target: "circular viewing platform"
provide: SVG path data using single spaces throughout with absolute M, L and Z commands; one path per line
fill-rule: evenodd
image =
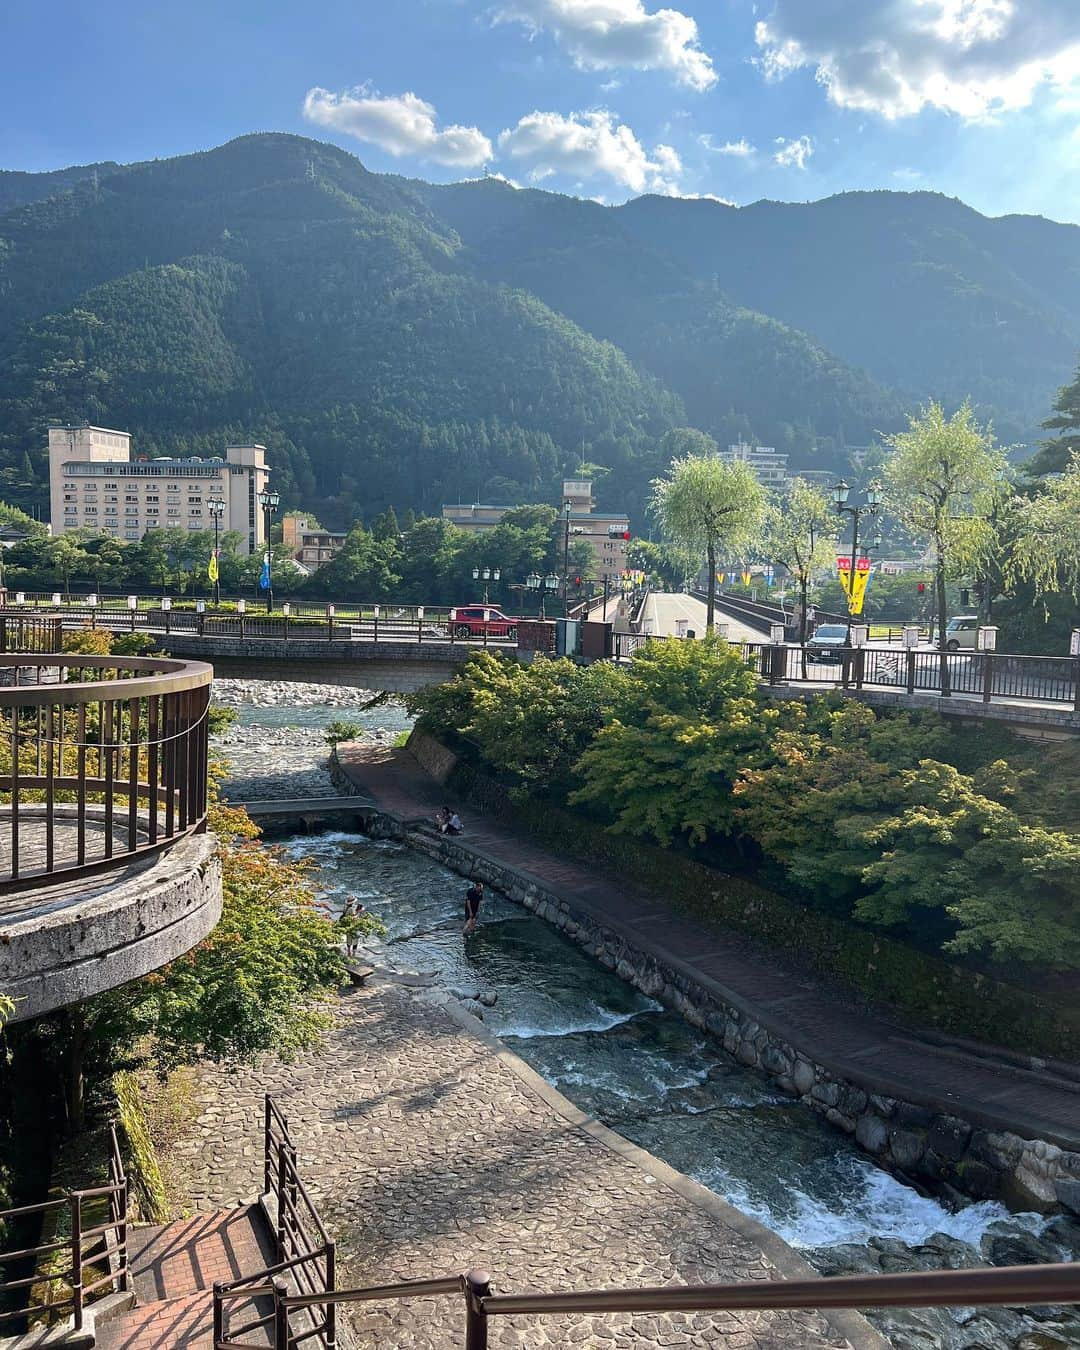
M 213 671 L 209 664 L 152 658 L 26 652 L 0 656 L 0 992 L 15 999 L 14 1020 L 26 1020 L 121 984 L 166 964 L 201 941 L 218 920 L 221 902 L 220 870 L 206 829 L 208 746 L 207 720 Z

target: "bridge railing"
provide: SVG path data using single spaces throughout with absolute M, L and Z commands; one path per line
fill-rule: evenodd
M 156 851 L 205 826 L 207 803 L 207 717 L 213 673 L 209 664 L 153 658 L 28 653 L 0 656 L 0 892 L 97 873 Z

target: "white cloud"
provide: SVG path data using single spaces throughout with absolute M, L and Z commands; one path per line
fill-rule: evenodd
M 804 135 L 794 139 L 776 138 L 775 143 L 777 148 L 773 156 L 774 162 L 781 167 L 794 167 L 801 170 L 805 169 L 807 162 L 814 152 L 813 142 L 809 136 Z
M 688 200 L 704 200 L 730 207 L 738 206 L 736 202 L 713 193 L 680 193 L 676 194 L 679 199 Z
M 438 129 L 435 107 L 411 92 L 395 96 L 382 96 L 364 86 L 339 94 L 317 87 L 308 90 L 303 107 L 304 116 L 311 122 L 378 146 L 395 157 L 414 155 L 443 165 L 466 168 L 478 167 L 493 158 L 492 142 L 476 127 L 453 125 Z
M 801 68 L 811 68 L 838 106 L 871 110 L 889 119 L 912 115 L 929 106 L 975 120 L 1030 104 L 1040 85 L 1064 85 L 1080 77 L 1080 4 L 1075 0 L 856 0 L 774 0 L 769 16 L 757 23 L 755 34 L 766 76 L 776 79 Z
M 710 133 L 703 133 L 698 136 L 698 141 L 706 150 L 716 154 L 740 158 L 748 158 L 756 153 L 756 147 L 743 138 L 736 141 L 728 141 L 721 144 L 715 143 Z
M 496 20 L 523 22 L 532 32 L 549 31 L 568 52 L 579 68 L 590 70 L 632 69 L 666 71 L 680 83 L 699 92 L 711 88 L 717 79 L 710 56 L 699 46 L 697 24 L 691 16 L 667 7 L 649 13 L 642 0 L 502 0 L 495 13 Z
M 650 154 L 627 125 L 617 124 L 614 115 L 605 109 L 563 115 L 557 113 L 536 111 L 520 119 L 514 128 L 502 131 L 498 141 L 501 152 L 529 169 L 531 179 L 536 183 L 559 173 L 583 180 L 604 176 L 633 192 L 673 193 L 683 166 L 674 148 L 659 143 Z

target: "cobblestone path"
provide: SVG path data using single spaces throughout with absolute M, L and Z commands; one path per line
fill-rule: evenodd
M 344 995 L 337 1026 L 323 1047 L 289 1066 L 270 1061 L 242 1071 L 207 1070 L 200 1078 L 191 1125 L 169 1155 L 198 1210 L 243 1201 L 261 1189 L 262 1092 L 270 1091 L 288 1115 L 302 1174 L 339 1244 L 339 1287 L 454 1274 L 478 1265 L 490 1271 L 496 1291 L 545 1291 L 603 1285 L 775 1278 L 778 1269 L 761 1248 L 757 1227 L 723 1207 L 701 1207 L 570 1121 L 520 1073 L 423 994 L 394 984 Z M 811 1313 L 743 1313 L 492 1320 L 492 1347 L 575 1345 L 606 1347 L 813 1347 L 883 1344 L 859 1318 Z M 357 1347 L 449 1350 L 464 1343 L 460 1299 L 342 1308 Z M 799 1274 L 793 1254 L 780 1254 L 789 1274 Z

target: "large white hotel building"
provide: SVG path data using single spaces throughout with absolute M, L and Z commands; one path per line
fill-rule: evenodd
M 241 533 L 241 552 L 260 552 L 264 545 L 264 516 L 257 497 L 267 485 L 270 473 L 265 463 L 265 447 L 258 444 L 228 447 L 223 458 L 132 458 L 130 433 L 86 425 L 49 427 L 48 435 L 52 534 L 57 535 L 73 529 L 95 529 L 128 541 L 139 541 L 149 529 L 180 528 L 190 531 L 213 529 L 213 520 L 207 504 L 214 497 L 226 502 L 219 529 Z

